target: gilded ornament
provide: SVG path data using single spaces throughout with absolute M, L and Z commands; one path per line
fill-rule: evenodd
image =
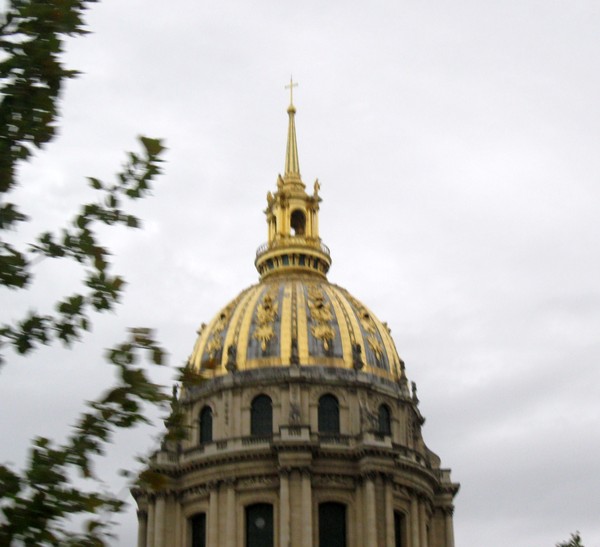
M 275 333 L 273 326 L 278 314 L 278 305 L 275 299 L 277 289 L 275 288 L 269 290 L 263 298 L 262 302 L 258 305 L 256 313 L 256 319 L 257 325 L 252 336 L 260 342 L 262 351 L 266 351 L 268 342 L 274 337 Z
M 372 334 L 376 331 L 376 327 L 371 315 L 367 312 L 365 308 L 360 309 L 360 318 L 361 324 L 366 331 Z
M 371 335 L 369 336 L 368 336 L 367 340 L 371 349 L 375 355 L 378 360 L 381 360 L 383 356 L 383 348 L 380 342 L 375 336 Z
M 214 333 L 209 340 L 206 346 L 206 350 L 209 355 L 209 359 L 211 360 L 215 358 L 217 353 L 222 349 L 222 341 L 219 333 Z
M 254 338 L 260 341 L 262 351 L 266 351 L 268 341 L 273 337 L 274 333 L 273 327 L 270 325 L 259 325 L 255 330 L 254 334 Z
M 335 334 L 331 326 L 323 323 L 320 323 L 312 326 L 311 331 L 314 337 L 318 339 L 322 340 L 324 348 L 327 351 L 329 348 L 329 342 L 334 339 Z
M 313 323 L 311 330 L 314 337 L 322 341 L 325 351 L 329 351 L 330 341 L 334 339 L 335 333 L 330 323 L 333 319 L 333 313 L 330 305 L 325 299 L 324 293 L 316 285 L 309 285 L 308 290 L 309 301 L 308 306 Z

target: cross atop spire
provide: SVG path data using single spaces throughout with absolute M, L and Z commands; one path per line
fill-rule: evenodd
M 293 80 L 292 76 L 290 76 L 290 84 L 285 86 L 285 89 L 289 89 L 290 91 L 290 106 L 293 106 L 293 89 L 294 87 L 298 87 L 298 82 L 294 83 Z

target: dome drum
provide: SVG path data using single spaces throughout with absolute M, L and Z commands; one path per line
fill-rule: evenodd
M 154 519 L 158 499 L 165 498 L 165 514 L 174 515 L 175 510 L 188 517 L 183 521 L 172 518 L 181 527 L 180 536 L 188 534 L 191 519 L 195 514 L 215 512 L 219 515 L 213 525 L 213 545 L 244 546 L 244 521 L 230 520 L 227 515 L 244 514 L 244 508 L 256 503 L 269 502 L 275 512 L 275 547 L 285 547 L 286 525 L 290 533 L 310 527 L 311 545 L 318 545 L 319 520 L 318 510 L 322 503 L 340 501 L 352 517 L 346 521 L 353 534 L 347 538 L 347 546 L 385 545 L 395 512 L 405 517 L 406 533 L 429 529 L 431 547 L 451 545 L 446 516 L 459 486 L 450 480 L 450 470 L 440 469 L 439 458 L 425 446 L 421 433 L 422 419 L 415 398 L 396 382 L 367 373 L 332 367 L 273 367 L 235 372 L 186 389 L 176 402 L 185 417 L 186 439 L 178 444 L 168 442 L 152 459 L 151 468 L 165 478 L 163 488 L 150 497 L 144 488 L 133 491 L 142 514 L 154 506 Z M 253 435 L 254 403 L 259 397 L 269 400 L 270 430 L 265 434 Z M 200 417 L 207 407 L 212 412 L 211 439 L 202 438 Z M 323 421 L 323 400 L 333 400 L 337 408 L 333 424 L 330 415 Z M 289 514 L 282 522 L 281 511 Z M 290 544 L 304 546 L 299 540 Z M 382 424 L 382 414 L 388 421 Z

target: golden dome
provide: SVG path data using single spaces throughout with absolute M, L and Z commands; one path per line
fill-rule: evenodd
M 292 274 L 269 277 L 245 290 L 217 314 L 208 325 L 203 325 L 190 360 L 192 367 L 208 376 L 225 374 L 232 371 L 277 366 L 319 366 L 358 369 L 397 380 L 403 375 L 401 362 L 387 326 L 344 289 L 328 282 L 317 275 Z
M 318 219 L 320 182 L 315 180 L 312 194 L 307 194 L 300 174 L 296 139 L 295 110 L 290 95 L 289 120 L 284 176 L 278 176 L 276 193 L 267 193 L 267 209 L 268 241 L 259 247 L 255 262 L 262 281 L 245 290 L 222 310 L 208 325 L 202 325 L 190 362 L 191 367 L 207 376 L 260 367 L 318 366 L 360 369 L 396 380 L 404 379 L 403 364 L 397 353 L 387 325 L 379 321 L 367 308 L 344 289 L 328 282 L 326 276 L 331 264 L 330 251 L 320 240 Z M 295 84 L 290 82 L 290 93 Z

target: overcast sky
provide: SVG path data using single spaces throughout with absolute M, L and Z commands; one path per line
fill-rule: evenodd
M 550 547 L 580 529 L 586 547 L 600 547 L 600 99 L 600 3 L 596 0 L 315 1 L 208 1 L 104 0 L 87 17 L 93 34 L 69 43 L 68 63 L 86 74 L 66 87 L 60 138 L 22 172 L 23 186 L 17 195 L 38 230 L 60 227 L 90 195 L 84 177 L 111 178 L 138 134 L 164 138 L 169 149 L 163 174 L 151 199 L 135 209 L 145 218 L 144 231 L 106 231 L 116 270 L 131 283 L 117 314 L 99 318 L 93 331 L 74 352 L 47 348 L 26 361 L 11 357 L 0 373 L 1 461 L 23 462 L 28 439 L 37 433 L 62 438 L 85 401 L 109 386 L 112 372 L 101 361 L 102 350 L 120 341 L 127 326 L 154 326 L 175 367 L 183 363 L 194 345 L 196 329 L 258 277 L 253 265 L 255 249 L 268 237 L 263 208 L 284 164 L 288 95 L 284 87 L 293 72 L 301 173 L 308 186 L 318 177 L 322 185 L 321 236 L 333 253 L 329 280 L 346 288 L 390 325 L 409 379 L 418 383 L 426 442 L 461 485 L 454 518 L 457 547 Z M 57 297 L 72 290 L 77 271 L 61 262 L 38 265 L 39 282 L 25 298 L 3 294 L 3 317 L 14 318 L 28 306 L 45 312 Z M 157 431 L 144 430 L 119 436 L 101 469 L 133 468 L 135 455 L 149 450 Z M 120 546 L 134 545 L 137 519 L 131 506 L 118 528 Z M 169 370 L 158 376 L 168 382 Z

